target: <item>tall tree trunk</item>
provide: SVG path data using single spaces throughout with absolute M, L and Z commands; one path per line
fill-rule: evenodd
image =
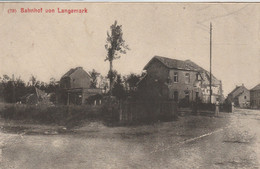
M 112 80 L 113 82 L 112 71 L 113 69 L 112 60 L 108 61 L 110 62 L 110 75 L 111 73 L 110 80 L 110 87 L 109 85 L 110 89 L 110 96 L 112 96 Z

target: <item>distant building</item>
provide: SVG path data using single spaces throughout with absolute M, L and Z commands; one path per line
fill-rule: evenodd
M 188 102 L 194 101 L 198 99 L 205 103 L 209 103 L 210 99 L 209 98 L 210 95 L 209 90 L 209 72 L 199 66 L 193 62 L 189 60 L 183 61 L 159 56 L 155 56 L 150 60 L 144 68 L 147 74 L 142 78 L 138 85 L 141 90 L 147 91 L 146 93 L 153 95 L 157 95 L 160 97 L 168 99 L 172 99 L 179 102 Z M 218 99 L 221 103 L 223 99 L 222 90 L 222 85 L 221 81 L 212 76 L 212 103 L 215 103 Z
M 22 97 L 21 98 L 21 103 L 29 105 L 36 105 L 41 104 L 48 105 L 52 105 L 51 100 L 50 102 L 50 98 L 48 94 L 41 90 L 36 87 L 34 87 L 32 91 L 32 92 L 27 94 Z
M 258 84 L 258 85 L 251 89 L 250 92 L 250 99 L 251 107 L 254 108 L 260 108 L 260 84 Z
M 72 104 L 79 105 L 84 104 L 86 103 L 88 98 L 91 96 L 102 93 L 101 89 L 97 88 L 98 89 L 90 88 L 91 82 L 91 76 L 81 67 L 77 67 L 71 69 L 61 77 L 60 82 L 60 86 L 62 90 L 62 93 L 60 101 L 66 104 Z
M 236 86 L 236 88 L 228 94 L 227 99 L 227 101 L 231 103 L 232 102 L 234 102 L 234 106 L 242 108 L 246 108 L 250 106 L 250 93 L 248 89 L 244 86 L 244 84 L 240 85 L 242 86 Z

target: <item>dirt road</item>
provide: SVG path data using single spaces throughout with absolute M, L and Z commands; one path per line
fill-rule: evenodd
M 201 115 L 195 116 L 190 115 L 181 117 L 177 121 L 171 122 L 160 122 L 153 125 L 138 126 L 132 127 L 107 127 L 99 123 L 89 123 L 80 128 L 69 131 L 61 127 L 54 126 L 18 125 L 12 122 L 1 122 L 0 141 L 0 168 L 25 168 L 29 169 L 40 168 L 71 168 L 75 169 L 96 168 L 157 168 L 214 168 L 258 168 L 260 160 L 260 111 L 252 110 L 236 110 L 235 113 L 229 114 L 221 113 L 219 117 Z

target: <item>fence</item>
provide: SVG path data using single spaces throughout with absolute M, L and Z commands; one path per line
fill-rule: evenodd
M 119 120 L 121 123 L 136 122 L 148 122 L 160 120 L 166 121 L 171 120 L 177 118 L 177 112 L 178 106 L 176 102 L 172 101 L 157 101 L 153 102 L 147 101 L 124 101 L 119 104 Z

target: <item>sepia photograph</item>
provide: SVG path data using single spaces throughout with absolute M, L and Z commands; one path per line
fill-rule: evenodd
M 260 3 L 151 2 L 5 2 L 0 2 L 0 159 L 0 169 L 177 169 L 255 169 L 260 168 Z

